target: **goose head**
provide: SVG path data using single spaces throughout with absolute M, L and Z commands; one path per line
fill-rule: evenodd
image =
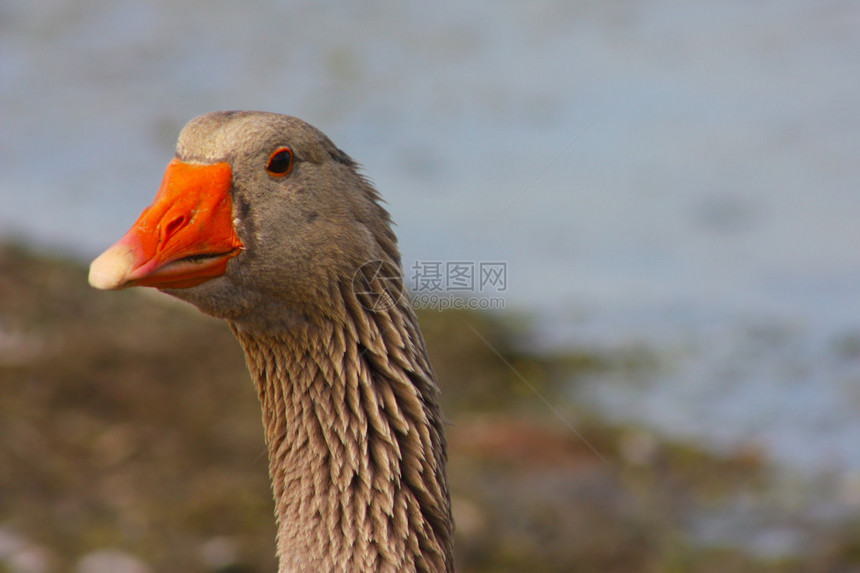
M 233 321 L 241 327 L 267 329 L 290 326 L 309 317 L 336 313 L 336 285 L 352 280 L 359 268 L 371 260 L 399 266 L 399 257 L 389 218 L 376 192 L 357 170 L 357 164 L 318 130 L 297 118 L 265 112 L 214 112 L 192 119 L 180 132 L 175 157 L 169 164 L 156 197 L 124 236 L 90 265 L 89 284 L 99 289 L 121 289 L 134 286 L 152 286 L 193 304 L 208 314 Z

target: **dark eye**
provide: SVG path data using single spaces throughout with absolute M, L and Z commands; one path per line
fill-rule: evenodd
M 282 147 L 274 151 L 269 158 L 266 169 L 271 175 L 278 176 L 283 176 L 287 174 L 291 171 L 293 160 L 292 150 L 286 147 Z

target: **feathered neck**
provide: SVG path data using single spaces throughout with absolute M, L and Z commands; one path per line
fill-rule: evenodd
M 340 285 L 342 306 L 326 320 L 312 321 L 275 335 L 244 331 L 234 323 L 230 325 L 241 344 L 261 402 L 277 516 L 279 571 L 453 571 L 453 526 L 445 471 L 446 447 L 438 394 L 417 322 L 407 299 L 391 300 L 391 306 L 366 300 L 350 285 Z

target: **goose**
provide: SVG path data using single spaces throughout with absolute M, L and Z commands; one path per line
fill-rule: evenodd
M 184 126 L 153 203 L 144 210 L 128 232 L 90 264 L 89 281 L 94 288 L 112 290 L 138 286 L 153 287 L 193 305 L 206 314 L 225 319 L 240 344 L 259 397 L 275 507 L 279 571 L 453 571 L 453 524 L 446 473 L 446 441 L 438 390 L 415 315 L 404 292 L 399 252 L 389 216 L 378 193 L 353 160 L 321 132 L 298 118 L 268 112 L 224 111 L 197 116 Z

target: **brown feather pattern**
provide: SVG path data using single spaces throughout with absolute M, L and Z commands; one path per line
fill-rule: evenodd
M 445 472 L 445 441 L 442 416 L 437 404 L 437 390 L 415 317 L 406 299 L 391 307 L 378 310 L 352 292 L 351 285 L 342 285 L 343 321 L 308 322 L 303 328 L 280 332 L 277 336 L 246 332 L 234 325 L 233 330 L 244 349 L 248 365 L 257 386 L 262 409 L 278 525 L 278 548 L 283 571 L 452 571 L 451 539 L 453 534 Z

